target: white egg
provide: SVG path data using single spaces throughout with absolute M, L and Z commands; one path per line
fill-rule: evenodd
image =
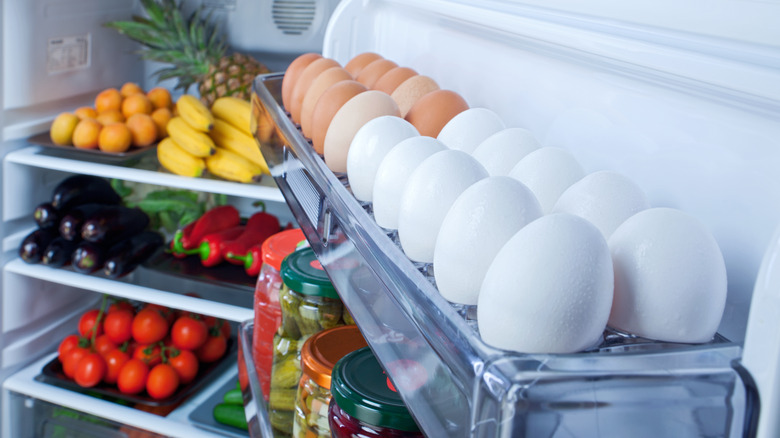
M 434 138 L 425 136 L 409 138 L 400 142 L 385 155 L 378 168 L 374 182 L 372 207 L 375 220 L 379 226 L 389 230 L 396 230 L 398 226 L 398 219 L 401 196 L 409 177 L 421 162 L 433 154 L 447 149 L 445 145 Z
M 466 189 L 454 202 L 445 216 L 437 237 L 433 258 L 434 274 L 438 289 L 444 298 L 451 302 L 468 305 L 476 305 L 480 288 L 486 272 L 498 251 L 518 230 L 542 215 L 541 208 L 533 193 L 525 185 L 514 179 L 506 176 L 492 176 L 476 182 Z
M 508 176 L 518 179 L 534 192 L 542 207 L 543 213 L 549 213 L 560 195 L 572 184 L 582 178 L 585 174 L 583 169 L 570 152 L 564 149 L 555 147 L 543 147 L 529 153 L 514 166 Z
M 458 196 L 467 188 L 476 182 L 488 176 L 487 171 L 468 153 L 456 150 L 445 150 L 434 154 L 424 160 L 409 177 L 402 193 L 398 218 L 398 236 L 403 250 L 410 259 L 417 262 L 429 263 L 433 261 L 434 250 L 438 233 L 447 212 Z
M 607 240 L 617 227 L 632 215 L 650 207 L 648 200 L 643 190 L 634 182 L 621 174 L 610 171 L 599 171 L 587 175 L 570 186 L 559 198 L 553 207 L 552 212 L 563 212 L 580 216 L 594 224 L 602 233 Z
M 471 154 L 484 166 L 491 176 L 498 175 L 508 175 L 512 168 L 523 158 L 529 153 L 540 148 L 541 144 L 529 130 L 522 128 L 508 128 L 495 133 L 488 137 L 480 143 Z
M 382 160 L 390 149 L 394 147 L 402 140 L 419 135 L 417 129 L 410 123 L 400 117 L 390 116 L 382 116 L 371 120 L 362 126 L 354 136 L 348 151 L 346 167 L 348 178 L 352 192 L 357 199 L 364 202 L 371 202 L 373 198 L 373 188 L 377 170 Z
M 723 314 L 727 292 L 727 277 L 724 259 L 716 240 L 708 230 L 693 216 L 673 208 L 650 208 L 631 216 L 616 229 L 609 240 L 615 273 L 615 295 L 609 325 L 617 329 L 643 337 L 669 342 L 698 343 L 710 341 L 716 332 Z
M 477 310 L 478 328 L 483 341 L 495 347 L 525 353 L 574 353 L 597 344 L 607 324 L 613 295 L 613 270 L 607 243 L 596 227 L 580 217 L 564 213 L 543 216 L 522 228 L 499 250 L 486 274 L 479 294 Z
M 496 113 L 486 108 L 471 108 L 461 112 L 448 121 L 438 134 L 437 139 L 441 141 L 451 149 L 460 150 L 470 153 L 486 138 L 501 130 L 505 127 L 504 123 Z

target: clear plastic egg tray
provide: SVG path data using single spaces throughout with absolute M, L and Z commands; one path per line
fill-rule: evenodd
M 755 402 L 755 390 L 740 377 L 744 373 L 738 362 L 742 348 L 719 335 L 708 344 L 694 345 L 659 343 L 606 330 L 602 345 L 583 353 L 558 355 L 521 354 L 498 350 L 483 343 L 475 329 L 443 298 L 422 271 L 406 257 L 398 245 L 373 221 L 368 208 L 353 197 L 345 180 L 331 172 L 281 106 L 282 73 L 259 76 L 254 82 L 253 124 L 271 123 L 276 127 L 271 139 L 258 139 L 273 176 L 312 246 L 377 357 L 384 365 L 423 430 L 430 436 L 521 436 L 546 437 L 593 436 L 738 436 L 753 420 L 749 405 Z

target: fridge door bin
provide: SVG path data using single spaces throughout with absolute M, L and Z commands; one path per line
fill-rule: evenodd
M 546 437 L 623 435 L 628 429 L 640 436 L 740 436 L 745 420 L 756 412 L 746 412 L 746 389 L 731 362 L 740 357 L 741 347 L 719 336 L 706 345 L 663 344 L 606 332 L 602 346 L 586 353 L 563 355 L 527 355 L 498 350 L 483 343 L 477 333 L 439 293 L 433 285 L 370 216 L 369 212 L 354 199 L 345 183 L 329 170 L 287 115 L 280 102 L 282 74 L 259 75 L 254 84 L 253 114 L 275 124 L 277 134 L 269 141 L 259 140 L 272 172 L 294 215 L 375 354 L 387 370 L 422 429 L 433 436 L 445 430 L 447 436 L 525 436 Z

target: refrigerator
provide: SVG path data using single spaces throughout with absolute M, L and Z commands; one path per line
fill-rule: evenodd
M 631 436 L 719 436 L 774 437 L 780 433 L 776 419 L 779 330 L 777 325 L 780 204 L 779 152 L 780 79 L 780 8 L 775 2 L 643 2 L 628 4 L 605 0 L 582 4 L 573 1 L 343 0 L 328 7 L 317 38 L 295 42 L 290 35 L 263 36 L 267 2 L 233 1 L 209 2 L 224 15 L 231 41 L 272 64 L 273 73 L 256 77 L 252 96 L 253 115 L 276 125 L 273 141 L 257 141 L 274 177 L 256 185 L 182 178 L 152 169 L 54 156 L 26 142 L 26 137 L 46 130 L 54 115 L 89 101 L 100 87 L 148 79 L 152 66 L 136 62 L 131 44 L 101 27 L 102 21 L 130 15 L 139 6 L 133 1 L 89 2 L 90 14 L 60 2 L 2 2 L 2 217 L 3 255 L 0 377 L 3 381 L 2 436 L 32 436 L 18 423 L 59 406 L 163 436 L 213 436 L 190 415 L 234 376 L 229 371 L 164 418 L 38 383 L 41 365 L 50 359 L 62 334 L 103 292 L 225 318 L 236 323 L 240 343 L 251 343 L 252 308 L 249 294 L 199 282 L 183 285 L 207 296 L 206 301 L 186 296 L 181 279 L 145 270 L 131 280 L 118 282 L 24 264 L 15 254 L 21 239 L 34 226 L 30 214 L 63 175 L 78 172 L 150 184 L 225 194 L 238 206 L 262 199 L 299 224 L 373 351 L 395 382 L 424 380 L 400 394 L 426 436 L 520 437 Z M 280 105 L 284 68 L 298 53 L 317 51 L 343 65 L 359 53 L 374 52 L 435 79 L 441 87 L 461 94 L 471 108 L 488 108 L 500 116 L 506 126 L 529 129 L 541 144 L 569 150 L 587 173 L 608 170 L 628 176 L 646 193 L 650 206 L 675 208 L 694 216 L 714 237 L 722 253 L 727 273 L 727 296 L 717 335 L 707 343 L 689 344 L 637 340 L 573 354 L 521 354 L 490 347 L 460 312 L 439 294 L 434 283 L 374 221 L 370 205 L 356 200 L 344 175 L 333 174 Z M 252 436 L 268 436 L 268 421 L 250 356 L 243 358 L 251 381 L 244 405 Z M 69 43 L 69 63 L 58 63 L 55 39 Z

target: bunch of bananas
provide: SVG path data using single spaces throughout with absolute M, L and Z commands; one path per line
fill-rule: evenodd
M 249 102 L 238 98 L 230 97 L 218 98 L 210 109 L 194 96 L 184 95 L 176 101 L 176 114 L 168 123 L 167 128 L 169 136 L 159 143 L 157 150 L 158 159 L 161 165 L 174 174 L 193 177 L 201 177 L 206 172 L 223 179 L 245 183 L 259 181 L 263 174 L 270 174 L 268 167 L 250 130 L 251 108 Z

